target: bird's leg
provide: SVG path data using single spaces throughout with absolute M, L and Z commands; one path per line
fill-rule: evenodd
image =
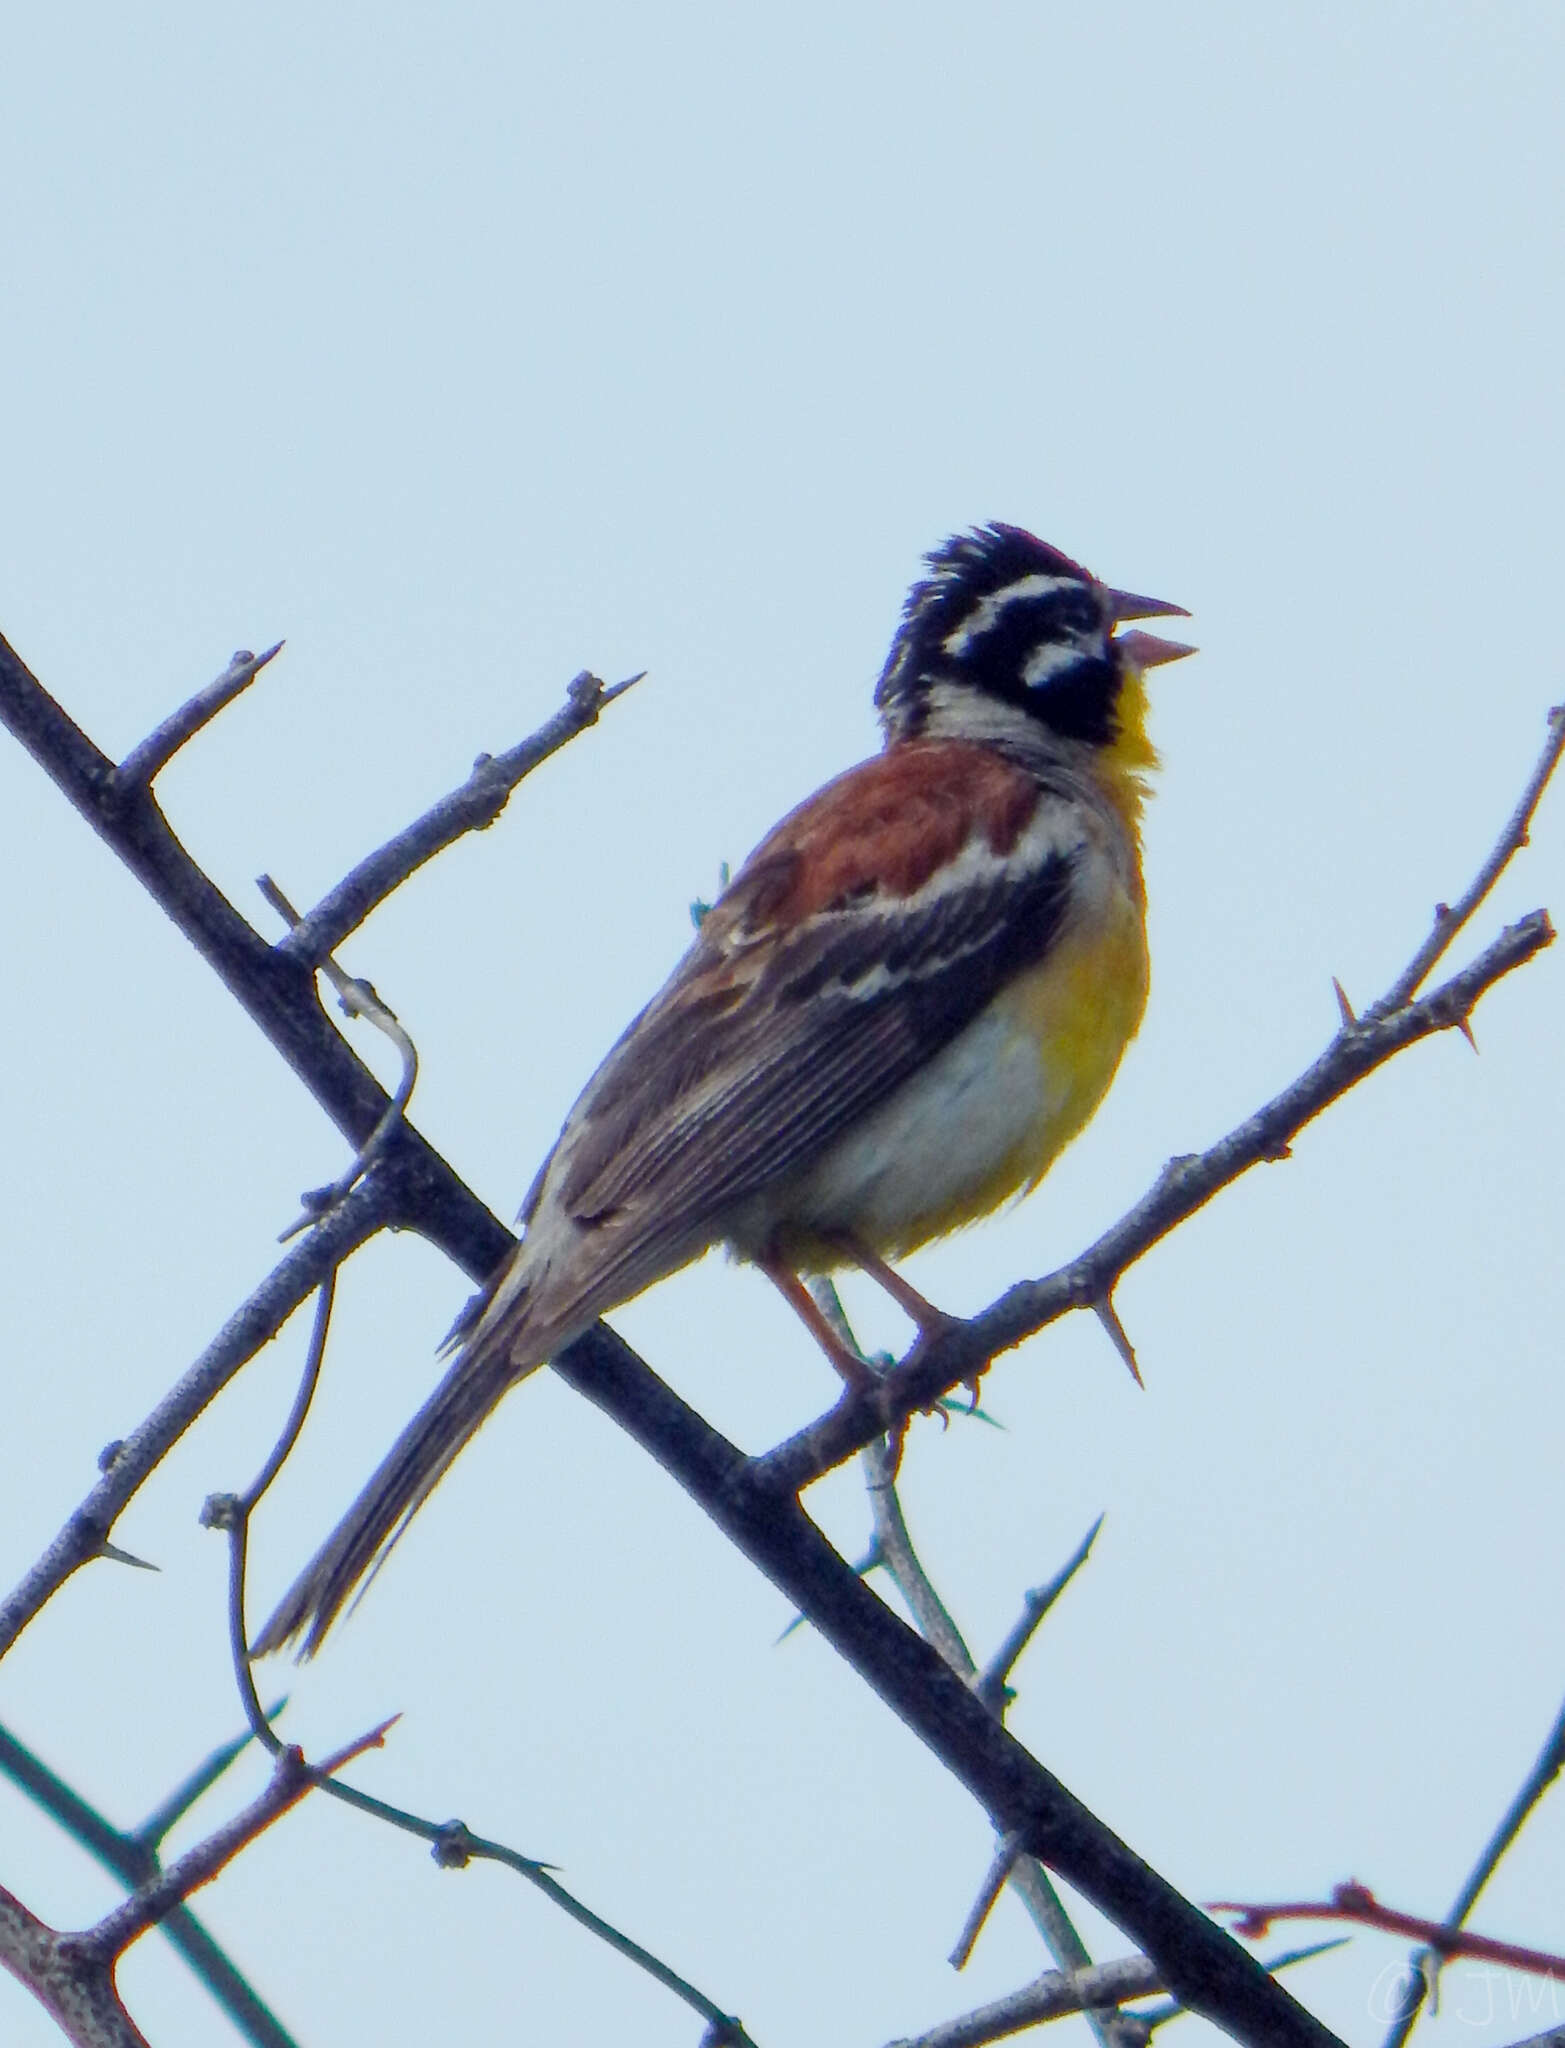
M 920 1342 L 931 1341 L 958 1319 L 931 1303 L 887 1262 L 865 1245 L 852 1233 L 846 1230 L 829 1233 L 830 1240 L 856 1265 L 894 1300 L 918 1327 Z M 979 1383 L 986 1365 L 981 1365 L 964 1384 L 970 1389 L 972 1409 L 976 1410 L 979 1397 Z
M 847 1231 L 829 1232 L 829 1241 L 836 1245 L 846 1257 L 886 1292 L 918 1327 L 922 1337 L 931 1338 L 956 1319 L 931 1303 L 886 1262 Z
M 795 1271 L 773 1253 L 756 1260 L 760 1269 L 779 1291 L 808 1329 L 850 1391 L 862 1394 L 873 1392 L 878 1383 L 871 1367 L 841 1340 L 813 1299 Z

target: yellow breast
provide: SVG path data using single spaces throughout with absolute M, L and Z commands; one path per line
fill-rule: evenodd
M 824 1233 L 846 1230 L 881 1255 L 894 1257 L 991 1212 L 1009 1198 L 1029 1191 L 1096 1110 L 1143 1015 L 1149 983 L 1142 907 L 1118 881 L 1105 878 L 1102 893 L 1071 921 L 1043 962 L 1015 980 L 941 1052 L 801 1175 L 765 1201 L 765 1213 L 745 1235 L 774 1241 L 799 1263 L 821 1271 L 841 1264 L 841 1251 Z
M 950 1187 L 938 1208 L 923 1210 L 893 1249 L 899 1253 L 990 1213 L 1011 1197 L 1029 1193 L 1097 1109 L 1144 1014 L 1150 978 L 1144 924 L 1139 906 L 1119 895 L 1112 915 L 1091 930 L 1065 939 L 1043 963 L 1014 982 L 994 1001 L 989 1014 L 1018 1054 L 1024 1049 L 1036 1072 L 1035 1090 L 1017 1089 L 1012 1097 L 1018 1114 L 1011 1141 L 982 1176 L 966 1187 Z
M 1145 1012 L 1150 972 L 1141 908 L 1119 896 L 1114 915 L 1095 930 L 1066 940 L 1044 963 L 1011 985 L 994 1004 L 1036 1045 L 1044 1087 L 1044 1101 L 1018 1146 L 1022 1161 L 1019 1183 L 1023 1191 L 1031 1188 L 1096 1111 Z

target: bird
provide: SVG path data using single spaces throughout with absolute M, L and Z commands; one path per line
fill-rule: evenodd
M 1146 671 L 1196 651 L 1126 623 L 1188 614 L 1183 607 L 1111 587 L 1025 529 L 996 522 L 955 533 L 923 558 L 873 694 L 884 746 L 807 798 L 763 839 L 700 919 L 693 944 L 586 1083 L 523 1202 L 521 1237 L 451 1334 L 454 1362 L 254 1641 L 255 1657 L 299 1641 L 310 1656 L 503 1395 L 613 1309 L 720 1243 L 775 1282 L 851 1386 L 869 1371 L 825 1323 L 801 1276 L 858 1265 L 927 1329 L 941 1318 L 889 1263 L 1032 1189 L 1097 1108 L 1144 1013 L 1149 977 L 1140 819 L 1157 757 L 1148 733 Z

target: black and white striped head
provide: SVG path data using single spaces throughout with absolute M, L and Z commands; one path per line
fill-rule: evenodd
M 996 523 L 952 537 L 926 557 L 931 573 L 912 588 L 874 696 L 888 743 L 917 736 L 927 729 L 961 733 L 964 708 L 981 714 L 983 699 L 1018 708 L 1062 739 L 1106 747 L 1118 737 L 1120 697 L 1127 674 L 1191 652 L 1190 647 L 1139 631 L 1116 636 L 1115 628 L 1126 620 L 1186 614 L 1179 606 L 1107 587 L 1058 550 L 1017 527 Z M 980 730 L 987 721 L 977 715 L 968 722 Z

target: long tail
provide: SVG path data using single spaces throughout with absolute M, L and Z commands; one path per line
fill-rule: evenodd
M 302 1635 L 301 1656 L 313 1655 L 342 1609 L 380 1566 L 418 1508 L 509 1389 L 534 1366 L 516 1367 L 502 1346 L 481 1343 L 464 1350 L 429 1399 L 408 1424 L 346 1514 L 283 1599 L 254 1642 L 252 1657 L 274 1652 Z

